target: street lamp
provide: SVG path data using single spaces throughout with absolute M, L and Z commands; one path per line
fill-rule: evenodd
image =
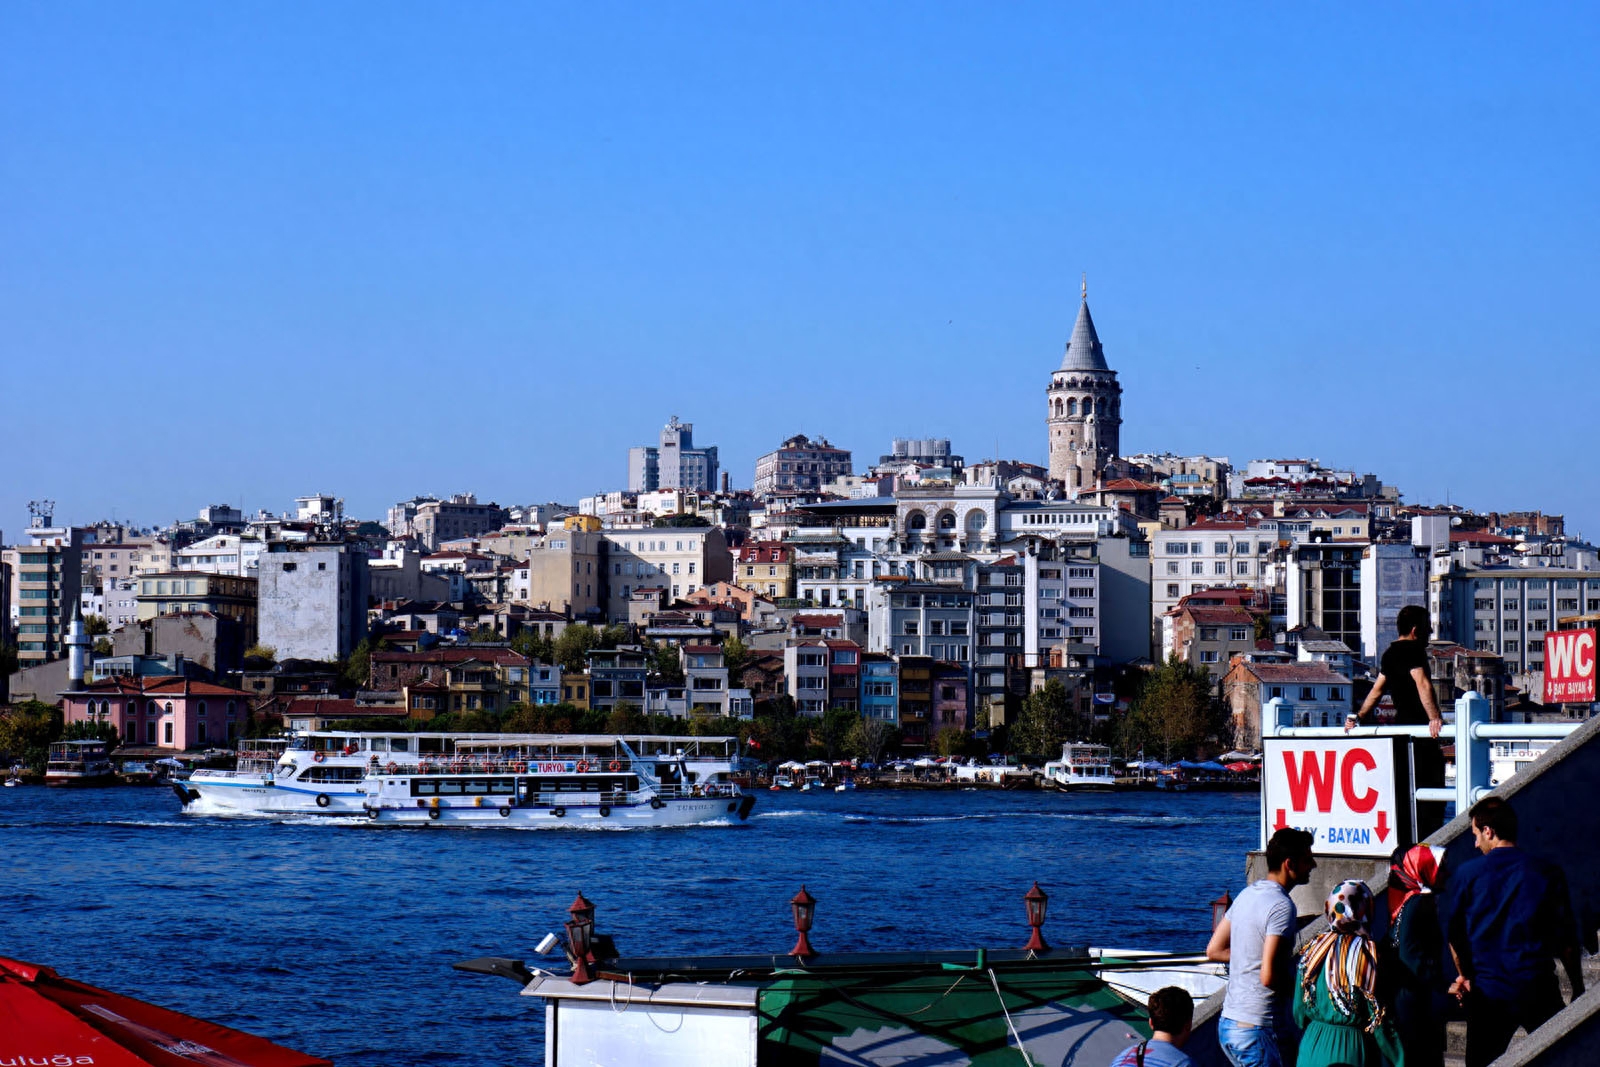
M 795 929 L 798 935 L 797 941 L 789 954 L 802 958 L 809 958 L 816 954 L 809 941 L 808 934 L 813 924 L 816 901 L 802 884 L 801 889 L 790 901 Z
M 1211 911 L 1211 928 L 1214 933 L 1224 920 L 1233 900 L 1225 889 L 1223 894 L 1210 903 Z
M 577 986 L 594 980 L 589 968 L 592 958 L 595 906 L 583 896 L 580 892 L 569 909 L 572 919 L 565 923 L 570 953 L 573 963 L 573 972 L 571 980 Z
M 1031 928 L 1031 936 L 1024 948 L 1030 951 L 1048 951 L 1049 947 L 1042 937 L 1041 929 L 1046 917 L 1048 905 L 1048 896 L 1035 882 L 1024 897 L 1028 922 Z

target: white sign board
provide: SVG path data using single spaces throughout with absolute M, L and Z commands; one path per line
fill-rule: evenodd
M 1393 738 L 1329 738 L 1301 739 L 1268 737 L 1263 739 L 1263 845 L 1274 831 L 1288 825 L 1315 834 L 1314 852 L 1319 854 L 1386 857 L 1412 825 L 1409 774 L 1397 773 L 1397 751 L 1404 753 Z M 1400 815 L 1407 815 L 1403 828 Z

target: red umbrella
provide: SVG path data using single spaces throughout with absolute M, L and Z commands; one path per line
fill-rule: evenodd
M 199 1063 L 208 1067 L 332 1067 L 331 1061 L 309 1056 L 257 1037 L 61 977 L 51 969 L 0 957 L 0 1062 L 25 1062 L 102 1067 L 183 1067 Z
M 1251 762 L 1245 761 L 1238 761 L 1238 762 L 1227 764 L 1226 769 L 1231 772 L 1240 773 L 1249 773 L 1258 770 L 1257 765 Z

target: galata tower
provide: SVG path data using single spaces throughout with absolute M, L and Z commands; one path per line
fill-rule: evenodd
M 1108 463 L 1119 456 L 1121 388 L 1115 371 L 1109 369 L 1087 303 L 1087 287 L 1085 278 L 1077 318 L 1059 368 L 1053 373 L 1048 389 L 1049 478 L 1062 482 L 1071 496 L 1094 486 Z

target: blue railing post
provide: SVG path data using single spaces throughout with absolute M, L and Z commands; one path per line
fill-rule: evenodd
M 1456 814 L 1461 815 L 1470 810 L 1478 793 L 1488 788 L 1491 766 L 1489 741 L 1474 738 L 1473 725 L 1489 722 L 1491 710 L 1488 700 L 1479 693 L 1469 692 L 1456 699 L 1455 716 Z

